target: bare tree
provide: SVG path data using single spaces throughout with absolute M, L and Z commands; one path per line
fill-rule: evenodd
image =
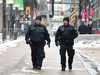
M 9 38 L 10 36 L 9 40 L 11 40 L 10 33 L 11 26 L 14 24 L 17 19 L 16 14 L 13 14 L 12 11 L 13 11 L 12 8 L 13 10 L 12 5 L 7 5 L 7 6 L 4 10 L 3 8 L 6 4 L 7 3 L 3 4 L 2 4 L 0 9 L 3 9 L 4 12 L 6 9 L 6 13 L 3 13 L 3 15 L 1 10 L 0 12 L 0 16 L 3 17 L 5 15 L 9 16 L 7 18 L 8 24 L 8 26 Z M 4 31 L 4 30 L 3 29 L 3 31 Z

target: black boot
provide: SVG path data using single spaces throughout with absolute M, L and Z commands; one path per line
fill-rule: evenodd
M 37 69 L 37 66 L 33 66 L 33 69 Z
M 65 66 L 62 66 L 62 71 L 65 71 Z
M 39 66 L 36 67 L 38 68 L 36 69 L 41 70 L 41 67 Z
M 62 71 L 65 71 L 65 68 L 62 68 Z
M 69 70 L 72 70 L 72 66 L 69 66 Z

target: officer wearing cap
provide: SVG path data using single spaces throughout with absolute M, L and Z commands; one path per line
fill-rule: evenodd
M 74 43 L 74 39 L 78 36 L 78 34 L 76 30 L 76 28 L 75 30 L 73 26 L 69 24 L 69 18 L 67 17 L 66 16 L 63 20 L 64 25 L 62 25 L 58 28 L 55 38 L 55 44 L 56 46 L 60 45 L 60 49 L 61 63 L 62 71 L 65 71 L 66 65 L 66 51 L 67 49 L 68 57 L 68 67 L 70 71 L 72 69 L 72 65 L 75 51 L 73 48 Z
M 46 42 L 44 41 L 47 41 L 47 43 L 50 47 L 50 39 L 49 34 L 44 24 L 43 26 L 41 23 L 42 17 L 41 16 L 37 16 L 35 20 L 36 20 L 36 23 L 29 26 L 29 28 L 25 36 L 26 44 L 30 44 L 31 50 L 31 55 L 32 59 L 33 69 L 36 69 L 41 70 L 43 58 L 45 58 L 45 56 L 44 47 Z

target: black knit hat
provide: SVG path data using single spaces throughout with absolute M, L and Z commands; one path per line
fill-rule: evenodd
M 66 17 L 62 20 L 64 21 L 65 20 L 69 22 L 69 18 L 67 17 Z
M 42 18 L 41 16 L 37 16 L 35 20 L 39 19 L 41 22 Z

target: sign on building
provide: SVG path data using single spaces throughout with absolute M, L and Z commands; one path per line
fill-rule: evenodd
M 30 14 L 30 7 L 26 7 L 26 14 Z

